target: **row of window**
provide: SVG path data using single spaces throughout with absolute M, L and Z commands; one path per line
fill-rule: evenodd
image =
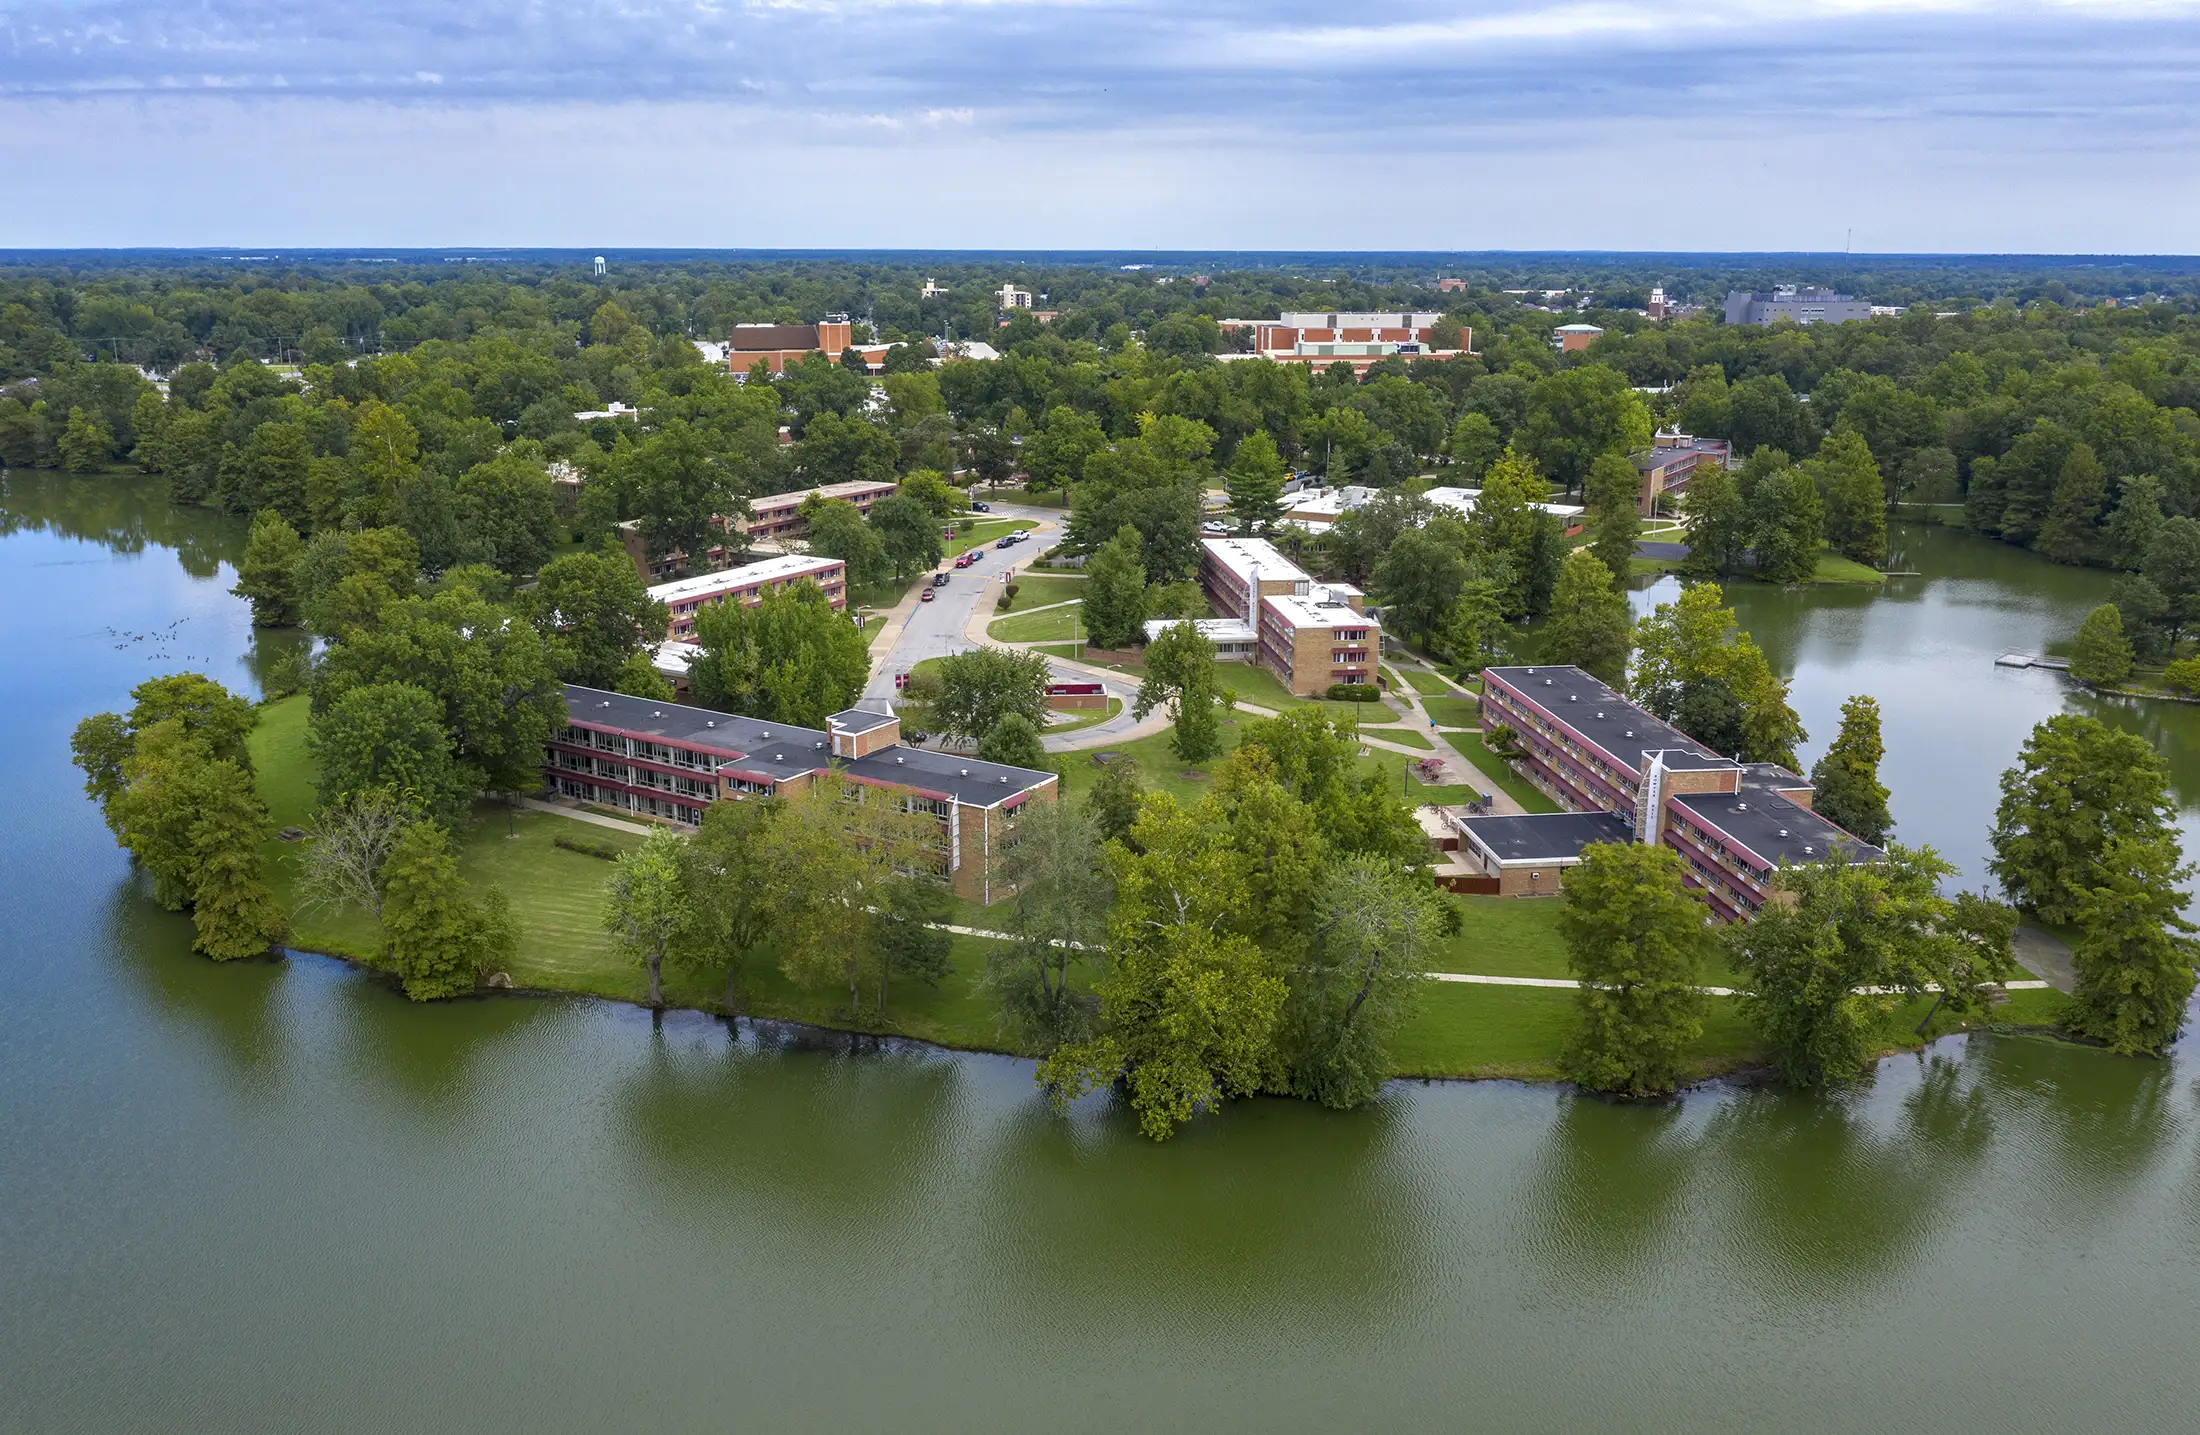
M 701 824 L 704 809 L 696 805 L 604 787 L 575 778 L 559 778 L 558 789 L 562 795 L 595 805 L 609 807 L 641 815 L 668 819 L 692 826 Z
M 561 739 L 568 744 L 633 759 L 686 768 L 708 774 L 715 773 L 720 761 L 717 756 L 684 747 L 621 736 L 569 725 Z

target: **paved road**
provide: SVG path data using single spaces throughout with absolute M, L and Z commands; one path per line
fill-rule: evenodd
M 1634 555 L 1640 558 L 1673 561 L 1687 558 L 1691 551 L 1690 546 L 1684 543 L 1638 541 L 1633 548 Z

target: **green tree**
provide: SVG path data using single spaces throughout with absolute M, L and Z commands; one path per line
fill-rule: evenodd
M 1143 789 L 1135 764 L 1127 758 L 1119 757 L 1102 766 L 1086 797 L 1086 808 L 1095 825 L 1099 841 L 1126 839 L 1135 823 Z
M 2107 560 L 2117 568 L 2135 571 L 2140 568 L 2153 541 L 2165 520 L 2164 507 L 2165 490 L 2160 478 L 2150 474 L 2128 476 L 2123 482 L 2121 495 L 2110 518 L 2104 535 Z
M 1442 529 L 1432 526 L 1402 533 L 1381 561 L 1376 573 L 1377 586 L 1385 598 L 1385 610 L 1395 625 L 1415 634 L 1424 649 L 1432 646 L 1436 635 L 1450 616 L 1468 577 L 1468 565 L 1459 544 L 1450 540 Z
M 2102 881 L 2079 897 L 2078 919 L 2082 935 L 2074 950 L 2076 981 L 2070 1024 L 2074 1030 L 2100 1041 L 2120 1055 L 2161 1054 L 2180 1034 L 2194 985 L 2195 929 L 2182 915 L 2187 899 L 2181 888 L 2193 870 L 2181 864 L 2175 839 L 2146 838 L 2135 841 L 2112 837 L 2098 859 Z
M 990 945 L 983 983 L 1003 1027 L 1023 1049 L 1045 1056 L 1067 1042 L 1091 1037 L 1098 1009 L 1092 995 L 1072 990 L 1071 976 L 1099 951 L 1113 893 L 1100 846 L 1105 837 L 1100 809 L 1120 805 L 1127 776 L 1132 814 L 1123 829 L 1136 819 L 1135 775 L 1127 761 L 1104 766 L 1083 810 L 1064 802 L 1039 800 L 1025 803 L 1016 819 L 1016 841 L 1003 858 L 1003 876 L 1014 891 L 1008 925 L 1015 941 Z
M 1814 809 L 1832 823 L 1873 846 L 1884 846 L 1893 827 L 1888 790 L 1879 780 L 1879 765 L 1884 755 L 1880 712 L 1875 698 L 1858 694 L 1843 702 L 1841 729 L 1811 772 Z
M 460 548 L 466 560 L 487 563 L 506 575 L 521 577 L 536 572 L 550 558 L 558 538 L 559 524 L 552 484 L 541 460 L 519 451 L 509 451 L 467 469 L 456 481 L 454 496 L 454 516 L 463 536 Z
M 684 885 L 683 838 L 667 828 L 653 829 L 639 847 L 621 853 L 605 888 L 602 922 L 617 948 L 647 970 L 649 1004 L 654 1010 L 663 1008 L 662 974 L 664 962 L 690 921 L 690 902 Z
M 2133 646 L 2125 635 L 2122 615 L 2114 604 L 2104 603 L 2095 607 L 2082 622 L 2072 647 L 2069 670 L 2073 678 L 2092 687 L 2113 687 L 2129 677 L 2135 660 Z
M 1758 480 L 1747 500 L 1757 576 L 1768 582 L 1787 584 L 1809 582 L 1814 574 L 1823 536 L 1823 508 L 1816 485 L 1797 466 L 1782 464 Z
M 1453 661 L 1471 673 L 1478 673 L 1503 652 L 1505 625 L 1501 596 L 1503 585 L 1492 579 L 1477 577 L 1466 582 L 1445 621 L 1441 645 Z
M 892 572 L 883 540 L 853 503 L 839 499 L 826 499 L 814 494 L 803 501 L 800 511 L 806 523 L 807 545 L 811 553 L 840 559 L 846 567 L 848 585 L 852 588 L 866 587 L 884 581 Z
M 1697 578 L 1728 577 L 1741 573 L 1751 543 L 1748 510 L 1731 473 L 1722 466 L 1700 467 L 1690 481 L 1682 505 L 1689 553 L 1683 567 L 1685 573 Z
M 936 519 L 944 521 L 969 511 L 967 495 L 953 486 L 940 471 L 921 469 L 910 473 L 902 479 L 898 489 L 899 496 L 911 498 L 923 503 Z
M 1512 443 L 1536 462 L 1542 471 L 1567 490 L 1580 491 L 1597 457 L 1608 454 L 1625 455 L 1650 447 L 1654 428 L 1648 409 L 1619 371 L 1601 363 L 1558 370 L 1538 380 L 1530 391 L 1526 411 Z
M 628 664 L 664 640 L 670 623 L 667 606 L 651 598 L 634 562 L 616 543 L 606 543 L 601 549 L 565 554 L 543 565 L 534 584 L 517 595 L 516 606 L 540 635 L 547 663 L 560 681 L 601 689 L 615 689 Z
M 1035 737 L 1045 720 L 1051 673 L 1045 655 L 1023 650 L 983 647 L 945 656 L 934 669 L 940 688 L 929 704 L 930 723 L 935 729 L 963 741 L 982 741 L 994 733 L 1008 716 L 1020 717 Z
M 676 421 L 663 424 L 645 439 L 616 451 L 602 480 L 617 493 L 628 516 L 635 520 L 651 560 L 683 559 L 692 565 L 720 538 L 719 519 L 746 516 L 746 501 L 740 497 L 737 473 L 702 431 L 690 423 Z
M 480 786 L 480 774 L 466 770 L 454 757 L 441 703 L 428 691 L 408 683 L 392 682 L 358 686 L 310 720 L 306 742 L 307 752 L 316 769 L 316 789 L 321 804 L 333 805 L 375 790 L 388 790 L 416 815 L 456 827 Z
M 244 553 L 237 563 L 238 581 L 230 591 L 250 602 L 255 627 L 288 627 L 300 622 L 297 570 L 305 549 L 302 540 L 286 519 L 275 510 L 264 510 L 254 519 Z
M 938 520 L 930 508 L 919 500 L 896 494 L 880 500 L 872 506 L 869 523 L 881 542 L 886 560 L 891 566 L 897 580 L 906 582 L 911 575 L 939 564 L 942 558 L 942 547 Z
M 1842 430 L 1829 437 L 1806 467 L 1817 488 L 1822 507 L 1825 539 L 1842 556 L 1875 568 L 1884 563 L 1886 554 L 1885 492 L 1879 469 L 1865 440 L 1854 431 Z
M 2013 902 L 2049 923 L 2076 922 L 2094 890 L 2108 886 L 2113 875 L 2103 857 L 2111 841 L 2122 841 L 2127 857 L 2140 842 L 2174 843 L 2175 806 L 2170 796 L 2168 765 L 2147 740 L 2079 714 L 2056 714 L 2035 727 L 2014 766 L 2003 773 L 1989 869 Z
M 2158 590 L 2166 602 L 2162 620 L 2172 652 L 2188 627 L 2200 620 L 2200 520 L 2179 516 L 2164 520 L 2148 548 L 2141 570 L 2142 576 Z
M 1098 419 L 1076 408 L 1062 404 L 1049 410 L 1042 428 L 1024 445 L 1023 456 L 1028 482 L 1033 489 L 1059 488 L 1067 496 L 1070 485 L 1082 477 L 1086 459 L 1106 446 L 1105 434 Z
M 681 965 L 724 970 L 724 1008 L 730 1014 L 743 1011 L 748 959 L 773 935 L 778 914 L 770 888 L 762 881 L 768 829 L 780 809 L 776 801 L 720 801 L 706 806 L 700 827 L 681 849 L 681 888 L 688 902 L 688 919 L 673 955 Z
M 1164 629 L 1147 647 L 1145 671 L 1134 706 L 1134 716 L 1141 721 L 1157 707 L 1166 707 L 1172 722 L 1171 748 L 1187 763 L 1200 763 L 1218 755 L 1222 746 L 1216 684 L 1214 647 L 1189 620 Z
M 93 410 L 79 406 L 71 411 L 58 444 L 62 467 L 72 474 L 91 473 L 106 465 L 112 457 L 115 449 L 114 435 L 108 424 Z
M 1059 1106 L 1096 1087 L 1122 1081 L 1146 1135 L 1164 1141 L 1197 1111 L 1258 1090 L 1270 1062 L 1287 985 L 1257 945 L 1234 929 L 1246 914 L 1247 896 L 1238 858 L 1225 831 L 1159 793 L 1145 798 L 1129 844 L 1110 844 L 1107 861 L 1118 891 L 1108 931 L 1109 969 L 1099 984 L 1103 1028 L 1097 1036 L 1061 1046 L 1039 1067 L 1038 1079 Z
M 1638 505 L 1643 478 L 1625 454 L 1607 453 L 1599 456 L 1591 466 L 1584 495 L 1591 534 L 1590 550 L 1609 569 L 1614 582 L 1623 586 L 1632 573 L 1632 558 L 1642 528 Z
M 1774 674 L 1762 652 L 1741 626 L 1716 584 L 1702 583 L 1685 588 L 1676 603 L 1662 604 L 1637 624 L 1632 694 L 1653 714 L 1710 745 L 1714 739 L 1690 726 L 1683 713 L 1703 710 L 1703 699 L 1721 694 L 1732 707 L 1737 741 L 1732 748 L 1713 743 L 1717 751 L 1739 753 L 1742 761 L 1775 763 L 1792 770 L 1797 767 L 1796 748 L 1808 738 L 1788 700 L 1788 685 Z
M 705 607 L 697 614 L 696 639 L 702 650 L 690 663 L 689 680 L 697 701 L 704 706 L 794 725 L 823 729 L 830 714 L 848 709 L 860 695 L 869 673 L 869 648 L 846 614 L 833 609 L 824 592 L 810 583 L 799 583 L 766 596 L 754 607 L 728 602 Z
M 1142 544 L 1137 530 L 1126 525 L 1087 559 L 1082 615 L 1088 639 L 1094 646 L 1111 649 L 1126 649 L 1143 638 L 1146 618 L 1146 573 L 1140 558 Z
M 410 999 L 422 1001 L 454 997 L 474 991 L 483 972 L 507 960 L 515 945 L 515 933 L 502 893 L 492 888 L 480 902 L 473 899 L 460 876 L 449 833 L 434 823 L 412 823 L 402 831 L 383 868 L 385 895 L 383 915 L 387 962 Z
M 828 412 L 811 416 L 794 447 L 794 461 L 804 483 L 813 486 L 850 482 L 884 482 L 893 480 L 900 456 L 900 446 L 885 428 L 858 415 L 843 416 Z
M 1504 449 L 1504 444 L 1500 431 L 1487 415 L 1479 412 L 1470 412 L 1463 415 L 1454 425 L 1446 442 L 1446 452 L 1466 485 L 1478 484 Z
M 1051 770 L 1042 742 L 1040 730 L 1029 718 L 1018 712 L 1010 712 L 1003 715 L 979 743 L 978 755 L 982 760 L 1037 771 Z
M 1241 534 L 1260 534 L 1271 530 L 1284 511 L 1281 492 L 1286 467 L 1266 429 L 1256 429 L 1240 441 L 1224 469 L 1225 488 Z
M 1636 843 L 1596 843 L 1584 849 L 1581 862 L 1567 874 L 1558 925 L 1576 979 L 1580 1025 L 1561 1058 L 1568 1077 L 1589 1089 L 1640 1097 L 1671 1092 L 1687 1077 L 1686 1051 L 1701 1034 L 1707 999 L 1698 987 L 1708 944 L 1702 902 L 1689 893 L 1683 881 L 1684 864 L 1675 850 Z
M 1287 972 L 1288 992 L 1279 1022 L 1279 1045 L 1287 1071 L 1286 1087 L 1294 1095 L 1343 1110 L 1370 1101 L 1392 1070 L 1392 1044 L 1427 980 L 1423 971 L 1443 928 L 1443 912 L 1427 881 L 1392 861 L 1365 854 L 1344 857 L 1325 870 L 1312 909 L 1312 938 L 1305 959 Z
M 2100 556 L 2101 536 L 2096 524 L 2107 499 L 2106 475 L 2092 447 L 2082 442 L 2073 445 L 2061 466 L 2047 514 L 2034 541 L 2035 550 L 2057 562 L 2081 564 L 2095 562 Z
M 873 914 L 878 974 L 876 1009 L 882 1018 L 887 1008 L 891 981 L 895 975 L 907 976 L 935 988 L 951 971 L 952 936 L 944 927 L 949 915 L 947 886 L 932 876 L 895 876 L 884 884 L 884 894 Z
M 1576 549 L 1568 558 L 1560 574 L 1544 636 L 1546 660 L 1555 663 L 1574 664 L 1614 687 L 1624 684 L 1634 625 L 1625 593 L 1615 588 L 1611 574 L 1591 549 Z
M 297 566 L 298 601 L 305 623 L 315 634 L 334 641 L 376 625 L 384 606 L 413 594 L 421 574 L 418 542 L 402 528 L 375 528 L 353 532 L 325 531 L 314 535 Z

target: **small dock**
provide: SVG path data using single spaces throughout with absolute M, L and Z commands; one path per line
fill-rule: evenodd
M 1995 666 L 2021 669 L 2034 667 L 2059 671 L 2068 671 L 2069 661 L 2038 655 L 2019 653 L 2005 653 L 1995 659 Z

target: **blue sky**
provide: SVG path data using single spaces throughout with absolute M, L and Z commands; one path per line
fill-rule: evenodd
M 0 245 L 265 244 L 1384 248 L 1840 249 L 1876 250 L 2189 252 L 2200 248 L 2200 0 L 1573 0 L 1456 4 L 1062 0 L 626 0 L 358 0 L 350 6 L 256 0 L 0 0 Z

